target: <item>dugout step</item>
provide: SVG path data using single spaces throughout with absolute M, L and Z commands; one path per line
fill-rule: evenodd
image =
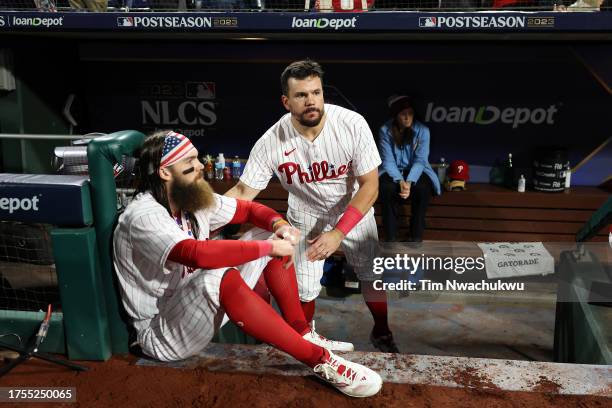
M 366 365 L 380 374 L 384 382 L 418 384 L 448 387 L 457 387 L 512 391 L 541 392 L 543 385 L 548 385 L 546 392 L 569 395 L 593 395 L 612 397 L 612 389 L 609 382 L 612 377 L 612 367 L 580 364 L 570 364 L 494 359 L 380 353 L 380 352 L 356 352 L 338 353 L 352 361 Z M 183 361 L 166 363 L 148 359 L 140 359 L 136 364 L 142 366 L 159 366 L 186 369 L 204 368 L 211 371 L 230 372 L 243 372 L 257 374 L 289 376 L 313 376 L 312 371 L 286 354 L 266 345 L 233 345 L 210 343 L 199 355 Z

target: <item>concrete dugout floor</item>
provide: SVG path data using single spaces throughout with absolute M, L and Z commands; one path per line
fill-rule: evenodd
M 552 361 L 554 335 L 556 284 L 531 284 L 530 291 L 519 294 L 507 293 L 452 293 L 412 292 L 406 297 L 401 297 L 395 292 L 389 293 L 389 323 L 400 351 L 408 354 L 494 358 L 533 361 Z M 329 297 L 324 290 L 318 300 L 315 314 L 316 328 L 319 333 L 333 339 L 352 341 L 358 351 L 375 351 L 368 338 L 374 322 L 360 293 L 343 298 Z

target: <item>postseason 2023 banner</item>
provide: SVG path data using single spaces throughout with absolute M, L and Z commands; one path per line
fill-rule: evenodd
M 442 13 L 430 12 L 309 13 L 157 13 L 77 13 L 71 12 L 51 13 L 27 12 L 0 12 L 0 31 L 76 31 L 128 32 L 132 31 L 151 32 L 248 32 L 257 33 L 280 32 L 519 32 L 609 32 L 612 28 L 612 20 L 604 13 L 505 12 Z
M 534 149 L 541 145 L 566 146 L 573 166 L 609 138 L 609 114 L 612 104 L 609 94 L 603 85 L 612 50 L 609 45 L 569 47 L 565 45 L 458 44 L 454 45 L 391 43 L 343 43 L 341 47 L 334 43 L 296 44 L 208 44 L 186 43 L 158 44 L 152 52 L 142 48 L 119 47 L 111 43 L 82 48 L 81 56 L 88 78 L 96 78 L 85 84 L 92 130 L 108 132 L 127 128 L 145 131 L 173 128 L 190 136 L 202 152 L 246 158 L 254 142 L 285 113 L 280 101 L 279 76 L 287 62 L 307 57 L 320 61 L 325 69 L 325 101 L 349 107 L 365 116 L 376 138 L 378 129 L 387 118 L 386 98 L 395 93 L 415 95 L 418 118 L 429 126 L 431 131 L 430 161 L 462 159 L 473 165 L 489 166 L 513 152 L 515 165 L 529 167 Z M 604 166 L 583 177 L 575 176 L 574 184 L 598 185 L 610 172 Z M 604 149 L 599 154 L 611 154 Z

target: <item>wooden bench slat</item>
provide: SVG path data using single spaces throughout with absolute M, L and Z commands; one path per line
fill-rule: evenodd
M 481 207 L 444 206 L 430 205 L 427 211 L 427 216 L 433 218 L 440 217 L 444 218 L 448 217 L 461 218 L 488 219 L 525 220 L 542 221 L 568 221 L 584 223 L 591 217 L 593 211 L 583 210 L 559 210 L 526 208 L 517 208 L 499 207 L 495 208 Z M 411 211 L 411 205 L 402 205 L 399 210 L 400 215 L 409 216 Z M 375 212 L 380 215 L 382 211 L 380 204 L 375 204 Z
M 547 233 L 574 234 L 578 231 L 582 224 L 573 222 L 544 222 L 536 223 L 529 221 L 501 220 L 484 220 L 472 219 L 450 218 L 436 218 L 426 217 L 426 225 L 428 229 L 449 230 L 483 231 L 492 232 L 496 231 L 501 232 L 517 232 L 536 233 L 540 232 Z M 409 225 L 408 217 L 400 217 L 400 225 Z M 382 225 L 382 216 L 375 216 L 378 225 Z
M 516 233 L 484 232 L 480 231 L 452 231 L 426 230 L 424 233 L 424 240 L 440 240 L 463 241 L 490 242 L 532 242 L 536 241 L 551 242 L 575 242 L 575 235 L 552 234 Z M 606 242 L 608 237 L 602 236 L 596 236 L 589 242 Z
M 468 190 L 459 192 L 446 192 L 442 196 L 434 197 L 427 212 L 427 227 L 424 239 L 447 240 L 493 241 L 531 241 L 535 240 L 556 241 L 575 241 L 575 234 L 608 197 L 608 193 L 594 187 L 574 187 L 567 193 L 552 193 L 528 192 L 523 194 L 497 186 L 485 184 L 468 184 Z M 288 194 L 277 181 L 273 181 L 257 196 L 257 201 L 274 209 L 282 215 L 286 215 Z M 410 210 L 409 200 L 400 209 L 400 230 L 404 233 L 407 227 Z M 235 182 L 216 181 L 211 183 L 217 193 L 223 193 L 233 186 Z M 381 203 L 377 202 L 375 206 L 376 219 L 379 230 L 382 231 Z M 603 228 L 593 240 L 598 242 L 607 240 L 607 229 Z

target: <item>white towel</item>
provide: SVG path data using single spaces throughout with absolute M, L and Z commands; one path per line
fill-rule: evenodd
M 521 242 L 517 243 L 503 242 L 498 242 L 494 243 L 478 243 L 485 257 L 486 274 L 489 279 L 520 276 L 537 275 L 545 275 L 554 273 L 554 259 L 541 242 Z

